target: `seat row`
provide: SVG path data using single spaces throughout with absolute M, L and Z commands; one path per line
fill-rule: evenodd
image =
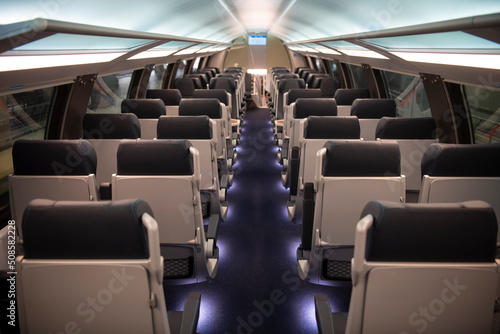
M 355 250 L 352 262 L 352 294 L 348 313 L 333 313 L 325 295 L 315 295 L 314 301 L 318 332 L 322 334 L 411 332 L 442 333 L 499 333 L 500 316 L 497 311 L 500 294 L 500 261 L 495 259 L 495 240 L 492 236 L 499 229 L 495 213 L 489 205 L 479 201 L 430 205 L 372 201 L 365 206 L 356 225 Z M 96 333 L 112 332 L 131 333 L 196 333 L 201 297 L 199 293 L 190 293 L 182 312 L 167 312 L 162 283 L 162 258 L 158 243 L 158 228 L 152 208 L 142 200 L 130 199 L 121 201 L 93 202 L 78 202 L 35 200 L 28 206 L 23 223 L 25 230 L 25 254 L 16 258 L 17 278 L 17 297 L 21 332 L 44 333 L 60 328 Z
M 355 224 L 364 205 L 373 200 L 380 200 L 405 203 L 406 177 L 401 173 L 400 150 L 397 141 L 378 141 L 374 142 L 352 141 L 327 141 L 315 155 L 313 182 L 305 182 L 300 196 L 301 200 L 295 202 L 295 210 L 300 205 L 303 227 L 302 242 L 297 251 L 297 261 L 300 277 L 314 283 L 330 285 L 343 280 L 350 281 L 350 261 L 352 257 L 355 234 Z M 500 212 L 500 199 L 497 194 L 500 189 L 500 172 L 495 168 L 500 162 L 500 144 L 482 145 L 465 144 L 461 145 L 433 143 L 424 153 L 421 164 L 422 182 L 419 203 L 450 203 L 474 200 L 482 200 L 492 206 L 496 212 Z M 500 236 L 496 233 L 492 237 L 500 242 Z

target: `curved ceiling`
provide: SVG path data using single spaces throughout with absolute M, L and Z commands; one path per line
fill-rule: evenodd
M 85 1 L 73 0 L 2 0 L 0 4 L 1 13 L 0 24 L 5 24 L 42 18 L 106 27 L 200 39 L 226 43 L 232 42 L 236 38 L 249 32 L 268 32 L 280 38 L 285 42 L 292 42 L 397 28 L 413 25 L 500 12 L 500 1 L 496 0 L 384 0 L 380 1 L 366 0 L 252 0 L 146 0 L 131 2 L 120 0 L 89 0 Z

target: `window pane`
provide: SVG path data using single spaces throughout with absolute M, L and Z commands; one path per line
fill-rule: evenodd
M 198 71 L 199 66 L 201 58 L 199 57 L 195 59 L 192 67 L 192 73 L 194 73 Z
M 400 117 L 412 118 L 427 117 L 431 117 L 431 113 L 429 104 L 421 78 L 419 77 L 386 71 L 382 71 L 382 75 L 388 98 L 396 100 L 397 114 Z
M 128 71 L 121 73 L 102 77 L 98 77 L 94 85 L 88 105 L 88 110 L 98 113 L 121 113 L 121 101 L 126 98 L 130 84 L 132 75 L 132 71 Z
M 0 206 L 8 205 L 8 175 L 13 173 L 12 152 L 12 146 L 15 141 L 19 139 L 44 139 L 47 122 L 52 106 L 55 90 L 53 87 L 9 95 L 0 96 L 0 109 L 2 113 L 0 117 L 0 157 L 1 161 L 0 168 Z
M 164 65 L 155 65 L 151 73 L 148 84 L 148 89 L 162 89 L 163 80 L 164 74 L 168 64 L 164 64 Z
M 349 69 L 349 75 L 354 88 L 357 89 L 368 89 L 368 84 L 365 77 L 364 72 L 364 70 L 359 66 L 358 66 L 350 64 L 348 65 Z
M 478 144 L 500 142 L 500 91 L 493 90 L 483 86 L 462 86 L 467 105 L 471 116 L 472 124 L 472 130 L 474 137 L 474 142 Z

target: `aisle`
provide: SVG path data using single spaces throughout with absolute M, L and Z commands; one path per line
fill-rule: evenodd
M 318 293 L 325 293 L 337 311 L 347 311 L 350 295 L 350 288 L 325 287 L 302 282 L 298 276 L 296 268 L 296 249 L 300 241 L 301 225 L 292 225 L 287 218 L 286 206 L 288 191 L 281 186 L 280 173 L 281 168 L 276 159 L 277 148 L 274 144 L 272 128 L 267 109 L 254 109 L 247 111 L 241 135 L 241 143 L 238 149 L 238 161 L 234 168 L 235 175 L 233 185 L 228 192 L 229 209 L 227 220 L 219 227 L 220 262 L 216 278 L 211 282 L 179 286 L 164 286 L 168 310 L 181 310 L 183 302 L 190 291 L 200 291 L 202 296 L 200 320 L 198 329 L 200 333 L 316 333 L 317 329 L 315 320 L 313 296 Z

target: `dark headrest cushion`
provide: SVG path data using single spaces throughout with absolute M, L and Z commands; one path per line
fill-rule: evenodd
M 336 100 L 338 105 L 352 105 L 354 101 L 358 98 L 370 98 L 370 94 L 368 90 L 366 89 L 337 89 L 334 95 L 334 97 Z
M 84 115 L 83 124 L 83 139 L 133 139 L 140 138 L 141 134 L 141 130 L 139 121 L 136 115 L 131 113 L 124 114 L 96 114 L 88 113 Z
M 190 152 L 191 143 L 186 140 L 122 140 L 117 151 L 117 175 L 193 175 L 193 164 Z
M 396 105 L 394 99 L 356 99 L 353 103 L 351 107 L 351 115 L 356 116 L 361 119 L 379 119 L 383 117 L 396 117 Z
M 429 146 L 422 157 L 421 167 L 422 175 L 439 176 L 452 176 L 463 177 L 467 176 L 484 177 L 496 177 L 500 176 L 500 143 L 475 145 L 471 144 L 445 144 L 437 143 Z
M 146 93 L 146 98 L 151 99 L 161 99 L 167 107 L 168 104 L 169 105 L 178 106 L 182 97 L 181 92 L 177 89 L 148 89 Z
M 337 116 L 337 106 L 336 101 L 332 98 L 298 98 L 295 102 L 294 118 L 305 118 L 309 116 Z
M 157 139 L 212 139 L 212 130 L 210 126 L 210 118 L 205 115 L 203 116 L 181 116 L 177 117 L 161 116 L 157 125 Z
M 436 124 L 433 118 L 429 117 L 423 118 L 392 118 L 384 117 L 377 123 L 376 134 L 376 138 L 387 139 L 436 139 Z
M 333 117 L 309 116 L 307 119 L 307 125 L 304 131 L 304 138 L 315 139 L 360 139 L 360 127 L 358 118 L 354 116 L 339 117 L 341 116 Z
M 234 94 L 236 89 L 236 84 L 234 78 L 224 77 L 215 77 L 210 80 L 209 87 L 211 89 L 224 89 L 229 93 Z
M 142 200 L 132 199 L 117 201 L 57 201 L 37 199 L 30 202 L 25 211 L 22 222 L 23 226 L 25 258 L 36 259 L 145 259 L 149 258 L 147 231 L 142 223 L 141 218 L 145 212 L 152 216 L 152 211 L 148 204 Z
M 219 101 L 227 106 L 229 105 L 227 92 L 223 89 L 196 89 L 193 94 L 193 98 L 217 98 Z
M 290 89 L 288 92 L 288 104 L 294 103 L 298 98 L 320 98 L 322 97 L 322 93 L 320 89 L 309 89 L 301 88 L 299 89 Z
M 374 218 L 374 225 L 367 241 L 366 259 L 370 261 L 434 262 L 494 262 L 496 250 L 497 223 L 495 214 L 492 208 L 484 202 L 476 201 L 459 203 L 421 204 L 406 204 L 394 202 L 376 201 L 367 204 L 362 213 L 362 217 L 371 214 Z
M 132 113 L 136 115 L 140 119 L 156 119 L 161 116 L 166 114 L 165 103 L 160 99 L 123 99 L 121 107 L 121 113 Z
M 96 173 L 97 159 L 96 153 L 89 141 L 85 140 L 21 140 L 14 142 L 12 154 L 14 170 L 14 174 L 19 175 L 57 175 L 61 176 L 68 175 L 87 175 Z
M 283 94 L 289 91 L 290 89 L 295 88 L 305 88 L 305 83 L 303 79 L 289 78 L 287 79 L 282 79 L 279 81 L 279 85 L 278 89 L 281 94 Z
M 215 98 L 197 98 L 195 99 L 184 99 L 180 101 L 179 108 L 179 116 L 185 116 L 206 115 L 213 119 L 218 119 L 222 118 L 222 112 L 219 100 Z
M 377 177 L 386 176 L 400 176 L 400 152 L 397 142 L 385 142 L 385 143 L 373 141 L 359 142 L 355 141 L 349 142 L 333 141 L 329 141 L 323 146 L 328 150 L 323 161 L 323 175 L 332 177 L 339 176 L 373 176 Z

